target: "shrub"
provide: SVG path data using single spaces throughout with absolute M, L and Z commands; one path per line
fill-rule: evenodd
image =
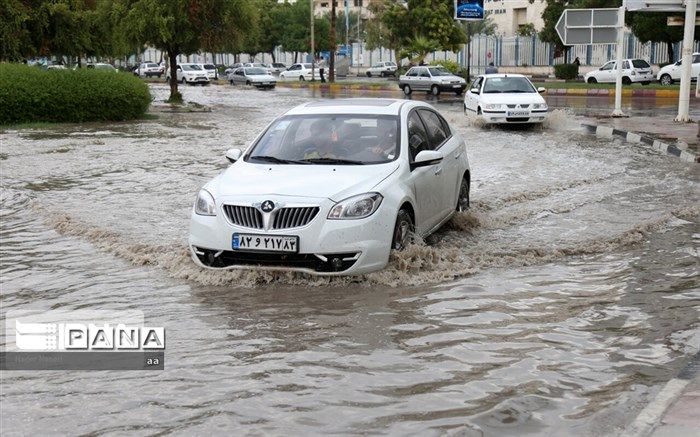
M 437 61 L 437 60 L 429 64 L 435 66 L 439 65 L 450 71 L 451 73 L 456 74 L 459 72 L 462 67 L 458 63 L 453 61 L 447 60 Z
M 19 64 L 0 64 L 0 124 L 32 122 L 74 122 L 97 121 L 118 121 L 139 118 L 144 115 L 151 101 L 150 93 L 146 84 L 131 74 L 126 73 L 89 69 L 67 70 L 46 70 Z
M 554 66 L 555 77 L 559 79 L 572 80 L 577 78 L 578 74 L 578 70 L 579 66 L 576 64 L 560 64 Z

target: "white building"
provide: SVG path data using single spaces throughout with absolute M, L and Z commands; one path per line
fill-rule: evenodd
M 541 16 L 546 6 L 546 2 L 541 0 L 535 0 L 532 4 L 527 0 L 484 0 L 484 10 L 490 12 L 490 17 L 497 26 L 496 33 L 501 36 L 505 36 L 509 37 L 517 34 L 519 27 L 532 22 L 536 30 L 540 30 L 544 27 L 544 22 Z

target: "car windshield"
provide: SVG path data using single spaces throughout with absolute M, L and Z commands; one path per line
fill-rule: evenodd
M 214 70 L 217 68 L 212 64 L 204 64 L 204 69 L 209 70 Z
M 246 68 L 245 71 L 246 75 L 266 75 L 267 73 L 267 71 L 261 68 Z
M 111 66 L 113 65 L 105 64 L 95 64 L 95 68 L 97 69 L 110 70 L 115 70 L 115 67 Z
M 274 121 L 255 145 L 245 161 L 284 164 L 309 164 L 356 165 L 385 163 L 396 159 L 399 154 L 398 118 L 394 116 L 376 115 L 352 115 L 314 114 L 316 115 L 286 116 Z
M 152 68 L 157 68 L 158 66 L 159 65 L 154 63 L 151 63 L 147 64 L 147 67 Z
M 201 66 L 197 65 L 182 65 L 182 69 L 185 71 L 198 71 L 202 70 Z
M 386 62 L 386 65 L 389 66 L 396 66 L 396 63 L 392 62 Z
M 305 64 L 301 64 L 303 68 L 307 69 L 311 69 L 312 65 L 309 63 L 303 63 Z
M 483 90 L 484 93 L 535 93 L 537 92 L 528 79 L 524 77 L 496 77 L 494 78 L 487 78 Z
M 433 68 L 429 68 L 430 72 L 432 76 L 452 76 L 453 74 L 444 68 L 442 67 L 437 67 Z
M 635 68 L 650 68 L 650 66 L 646 61 L 642 60 L 634 59 L 636 60 L 632 60 L 632 63 Z
M 285 65 L 280 63 L 273 63 L 272 65 L 276 68 L 285 68 Z

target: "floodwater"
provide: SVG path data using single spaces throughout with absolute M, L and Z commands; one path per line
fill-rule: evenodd
M 351 279 L 313 278 L 302 274 L 204 271 L 193 265 L 186 251 L 189 212 L 199 187 L 225 167 L 224 150 L 246 145 L 269 121 L 299 103 L 329 96 L 300 90 L 261 91 L 223 86 L 184 88 L 185 99 L 210 107 L 210 112 L 172 113 L 161 101 L 168 96 L 166 86 L 154 85 L 156 120 L 125 123 L 81 125 L 1 132 L 2 204 L 0 210 L 2 311 L 33 308 L 142 310 L 150 326 L 165 326 L 168 338 L 165 372 L 5 372 L 2 376 L 2 434 L 206 434 L 299 435 L 303 434 L 536 435 L 608 435 L 623 429 L 700 346 L 699 242 L 700 186 L 697 167 L 642 146 L 591 137 L 578 128 L 579 117 L 572 111 L 557 109 L 546 127 L 530 129 L 492 129 L 466 119 L 454 98 L 429 99 L 467 140 L 472 172 L 472 208 L 423 243 L 393 256 L 386 270 Z

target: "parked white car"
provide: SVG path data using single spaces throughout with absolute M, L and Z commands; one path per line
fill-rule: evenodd
M 624 59 L 622 65 L 622 82 L 625 86 L 637 82 L 647 86 L 654 78 L 651 65 L 647 61 L 640 59 Z M 615 83 L 617 75 L 616 61 L 609 61 L 598 69 L 584 74 L 584 81 L 588 83 Z
M 261 68 L 266 70 L 267 74 L 272 74 L 272 69 L 268 64 L 262 63 L 244 63 L 243 65 L 244 67 L 253 68 Z
M 477 116 L 487 123 L 509 124 L 514 123 L 542 123 L 548 116 L 548 106 L 540 94 L 546 90 L 542 88 L 536 89 L 528 78 L 519 74 L 485 74 L 477 77 L 471 85 L 464 98 L 464 110 L 467 115 L 472 114 Z
M 442 66 L 417 66 L 409 69 L 405 75 L 399 76 L 398 84 L 399 88 L 403 90 L 405 95 L 409 95 L 415 90 L 420 90 L 427 91 L 436 96 L 444 91 L 449 92 L 453 92 L 457 95 L 461 95 L 466 87 L 466 82 L 463 78 L 453 74 Z
M 681 75 L 681 69 L 682 61 L 680 60 L 675 63 L 667 65 L 661 68 L 657 75 L 658 81 L 663 85 L 671 85 L 676 81 L 680 81 Z M 692 57 L 691 74 L 691 80 L 697 80 L 698 76 L 700 76 L 700 53 L 693 53 Z
M 276 75 L 280 75 L 279 74 L 287 69 L 286 65 L 282 63 L 274 63 L 270 64 L 270 67 L 272 74 Z
M 470 171 L 465 142 L 432 106 L 420 101 L 380 99 L 349 99 L 313 102 L 298 106 L 272 122 L 253 142 L 246 152 L 233 148 L 225 154 L 232 165 L 206 184 L 198 194 L 192 211 L 189 241 L 192 258 L 198 265 L 210 268 L 258 268 L 301 271 L 321 275 L 356 275 L 378 270 L 386 266 L 392 249 L 402 250 L 411 242 L 413 233 L 425 237 L 440 228 L 456 212 L 469 206 Z
M 209 80 L 217 80 L 218 78 L 218 71 L 215 65 L 213 64 L 199 64 L 206 73 Z
M 397 67 L 396 63 L 388 61 L 383 62 L 379 62 L 372 65 L 366 72 L 367 77 L 378 76 L 383 77 L 388 76 L 392 76 L 396 75 Z
M 279 76 L 280 80 L 298 80 L 300 81 L 311 80 L 312 71 L 312 67 L 311 63 L 295 63 L 289 67 L 286 71 L 281 72 Z M 318 65 L 316 65 L 314 71 L 314 76 L 315 80 L 321 80 L 320 71 Z
M 200 64 L 186 63 L 181 64 L 177 64 L 176 73 L 177 81 L 183 84 L 189 84 L 193 85 L 198 84 L 206 85 L 210 83 L 207 73 Z M 170 69 L 166 74 L 166 80 L 170 80 L 171 74 Z
M 136 75 L 143 77 L 149 77 L 156 76 L 160 78 L 164 72 L 164 67 L 163 67 L 156 63 L 141 63 L 136 71 Z

